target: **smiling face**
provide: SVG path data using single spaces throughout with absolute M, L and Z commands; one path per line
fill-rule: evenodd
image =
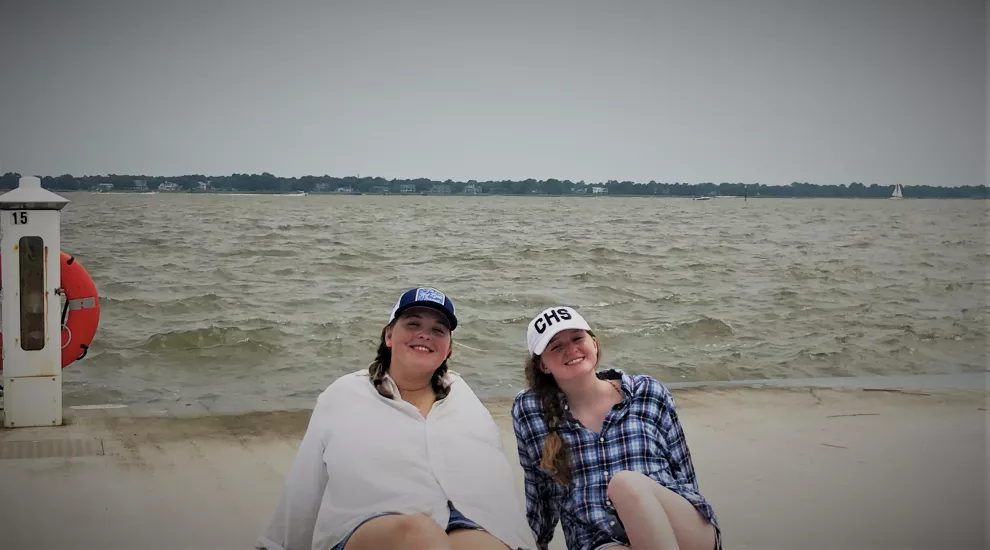
M 598 340 L 583 329 L 572 329 L 559 332 L 552 338 L 541 356 L 542 367 L 547 372 L 553 375 L 556 380 L 565 380 L 587 375 L 594 372 L 598 359 Z
M 391 349 L 391 371 L 411 377 L 424 376 L 428 379 L 451 353 L 451 332 L 446 319 L 442 314 L 432 308 L 414 307 L 402 313 L 392 326 L 386 329 L 385 338 L 385 345 Z

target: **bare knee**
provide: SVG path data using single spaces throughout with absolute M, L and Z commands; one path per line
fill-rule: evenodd
M 607 488 L 607 495 L 610 501 L 617 503 L 620 508 L 624 504 L 634 504 L 648 498 L 654 498 L 651 486 L 656 483 L 645 475 L 632 471 L 620 471 L 613 474 L 612 478 L 609 482 Z
M 407 550 L 449 550 L 450 547 L 445 530 L 440 527 L 434 520 L 423 514 L 411 514 L 398 517 L 394 525 L 394 535 L 405 543 L 403 548 Z

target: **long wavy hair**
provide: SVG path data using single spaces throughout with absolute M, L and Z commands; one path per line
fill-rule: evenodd
M 391 349 L 386 344 L 385 338 L 387 331 L 399 321 L 398 317 L 382 329 L 380 340 L 375 359 L 369 364 L 369 373 L 376 390 L 383 396 L 391 399 L 396 397 L 384 384 L 384 379 L 389 370 L 391 362 Z M 449 393 L 449 387 L 443 381 L 445 375 L 448 371 L 448 362 L 452 353 L 453 342 L 451 333 L 451 347 L 446 358 L 434 372 L 430 380 L 435 397 L 438 401 L 445 398 Z
M 570 484 L 571 478 L 571 467 L 569 459 L 569 446 L 560 436 L 558 431 L 563 415 L 562 392 L 553 375 L 542 370 L 542 356 L 533 354 L 526 360 L 525 373 L 528 387 L 536 393 L 540 400 L 542 415 L 550 433 L 545 437 L 540 465 L 545 470 L 559 483 L 566 486 Z M 596 361 L 596 366 L 600 363 L 602 355 L 601 343 L 598 343 L 598 351 Z M 586 331 L 592 337 L 596 337 L 592 331 Z

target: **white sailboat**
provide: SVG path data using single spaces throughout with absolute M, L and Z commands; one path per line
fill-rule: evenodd
M 899 184 L 895 184 L 895 188 L 890 199 L 902 199 L 903 197 L 901 184 L 897 183 Z

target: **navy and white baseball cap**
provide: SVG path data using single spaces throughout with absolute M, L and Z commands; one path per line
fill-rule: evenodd
M 590 326 L 583 317 L 574 308 L 563 306 L 556 306 L 546 309 L 530 321 L 527 333 L 527 341 L 529 352 L 535 355 L 541 355 L 552 338 L 561 331 L 572 329 L 591 330 Z
M 445 294 L 435 288 L 425 287 L 408 289 L 400 296 L 393 309 L 389 320 L 389 324 L 393 321 L 406 310 L 412 307 L 427 307 L 432 308 L 442 313 L 449 323 L 451 331 L 455 329 L 457 325 L 457 320 L 453 303 Z

